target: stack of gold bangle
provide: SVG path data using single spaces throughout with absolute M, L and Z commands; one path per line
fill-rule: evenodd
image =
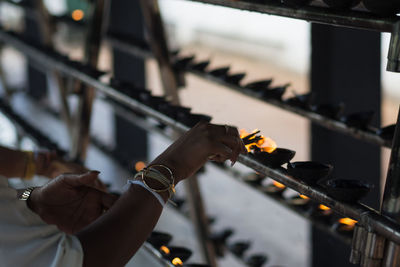
M 163 165 L 152 165 L 142 170 L 135 175 L 135 178 L 140 178 L 144 185 L 150 190 L 154 192 L 159 193 L 168 192 L 169 194 L 169 198 L 171 198 L 175 193 L 175 180 L 172 172 L 167 166 Z M 166 188 L 159 189 L 155 189 L 151 187 L 146 183 L 146 179 L 150 179 L 155 180 L 165 187 Z M 170 177 L 168 178 L 154 167 L 159 167 L 165 169 L 170 175 Z

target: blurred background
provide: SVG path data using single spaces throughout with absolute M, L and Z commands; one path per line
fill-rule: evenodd
M 182 50 L 182 55 L 196 55 L 196 59 L 212 59 L 210 68 L 230 66 L 233 72 L 246 71 L 245 83 L 260 79 L 273 78 L 273 85 L 291 84 L 285 96 L 309 92 L 310 86 L 311 25 L 306 22 L 180 0 L 159 0 L 160 8 L 166 26 L 170 48 Z M 201 188 L 208 213 L 218 219 L 212 228 L 217 231 L 234 226 L 236 239 L 252 240 L 251 252 L 268 254 L 268 266 L 290 266 L 302 267 L 311 266 L 311 226 L 309 222 L 287 209 L 264 197 L 259 193 L 230 178 L 227 173 L 210 165 L 200 177 Z M 188 74 L 186 78 L 187 86 L 179 92 L 183 106 L 192 107 L 195 113 L 204 113 L 212 116 L 215 123 L 234 125 L 247 130 L 260 129 L 263 134 L 272 138 L 281 147 L 286 147 L 296 151 L 295 160 L 302 161 L 311 159 L 310 150 L 311 138 L 309 121 L 293 114 Z M 390 35 L 381 34 L 382 47 L 382 125 L 395 124 L 400 96 L 400 75 L 384 71 Z M 5 82 L 14 90 L 26 90 L 27 59 L 11 47 L 5 46 L 1 51 L 1 64 L 5 73 Z M 173 209 L 167 208 L 156 229 L 174 232 L 174 244 L 198 248 L 191 225 Z M 113 190 L 120 191 L 129 174 L 110 161 L 95 148 L 90 147 L 87 162 L 88 166 L 102 171 L 102 178 L 112 185 Z M 64 126 L 60 122 L 50 118 L 33 105 L 29 105 L 17 96 L 13 103 L 21 114 L 34 116 L 33 124 L 48 128 L 51 135 L 60 140 L 62 146 L 68 147 L 68 140 Z M 109 145 L 115 144 L 113 109 L 99 99 L 95 104 L 91 132 Z M 56 47 L 74 59 L 82 59 L 84 33 L 76 28 L 59 25 L 54 38 Z M 45 4 L 50 13 L 57 16 L 70 16 L 76 21 L 85 21 L 88 7 L 88 2 L 76 0 L 45 0 Z M 4 28 L 20 31 L 23 27 L 23 11 L 12 4 L 0 2 L 0 22 Z M 146 86 L 157 94 L 163 94 L 157 63 L 149 58 L 146 62 Z M 171 140 L 149 132 L 148 137 L 148 161 L 168 146 Z M 99 64 L 100 69 L 113 72 L 113 52 L 108 42 L 103 42 L 101 49 Z M 14 146 L 17 142 L 13 128 L 4 118 L 0 117 L 0 142 Z M 382 149 L 382 181 L 386 175 L 389 153 L 388 149 Z M 221 266 L 242 266 L 235 258 L 229 256 L 220 260 Z M 52 106 L 59 107 L 57 93 L 49 89 L 49 98 Z M 243 166 L 234 166 L 238 171 L 252 173 Z M 27 149 L 35 146 L 27 140 L 22 146 Z M 357 88 L 362 99 L 364 88 Z M 203 260 L 195 252 L 194 259 Z M 288 190 L 287 194 L 292 195 L 296 194 Z M 77 100 L 70 98 L 72 104 Z

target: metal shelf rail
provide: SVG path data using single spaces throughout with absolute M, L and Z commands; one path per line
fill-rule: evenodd
M 392 35 L 388 55 L 387 70 L 393 72 L 400 72 L 400 16 L 381 17 L 368 12 L 358 11 L 339 11 L 334 9 L 315 6 L 307 6 L 299 8 L 294 8 L 280 4 L 279 1 L 264 1 L 264 4 L 252 3 L 247 1 L 219 0 L 188 0 L 194 2 L 208 4 L 261 13 L 302 20 L 315 23 L 326 24 L 342 27 L 346 27 L 383 32 L 390 32 Z
M 245 155 L 240 155 L 238 161 L 257 172 L 261 173 L 310 198 L 331 208 L 337 212 L 358 221 L 363 226 L 390 240 L 400 244 L 400 225 L 391 219 L 382 215 L 378 212 L 362 204 L 350 204 L 338 201 L 327 195 L 323 189 L 307 185 L 300 181 L 292 177 L 287 175 L 281 170 L 268 167 Z M 35 47 L 28 44 L 12 35 L 0 30 L 0 41 L 9 43 L 22 52 L 29 58 L 47 68 L 55 69 L 63 74 L 79 80 L 88 85 L 96 89 L 100 93 L 130 108 L 135 111 L 153 118 L 179 132 L 188 131 L 188 127 L 124 94 L 88 74 L 78 69 L 67 62 L 59 60 L 52 55 L 46 53 Z
M 284 17 L 303 20 L 310 22 L 326 24 L 337 26 L 371 30 L 383 32 L 392 32 L 394 24 L 400 20 L 400 17 L 396 16 L 388 17 L 381 17 L 368 12 L 358 11 L 343 11 L 317 6 L 306 6 L 299 8 L 294 8 L 280 4 L 279 1 L 264 1 L 265 4 L 252 3 L 248 1 L 216 0 L 189 0 L 195 2 L 215 5 L 237 9 Z
M 391 141 L 383 139 L 375 133 L 375 130 L 363 130 L 348 126 L 344 123 L 340 121 L 332 119 L 314 112 L 310 111 L 273 99 L 260 99 L 259 95 L 241 86 L 226 82 L 224 79 L 213 76 L 205 72 L 194 70 L 188 66 L 183 70 L 197 76 L 216 83 L 225 87 L 241 93 L 247 96 L 253 97 L 266 103 L 301 116 L 306 118 L 317 124 L 318 124 L 328 129 L 337 131 L 361 140 L 381 146 L 391 148 Z M 133 55 L 145 58 L 150 58 L 152 54 L 149 50 L 135 44 L 134 41 L 125 40 L 114 36 L 107 36 L 107 39 L 114 47 L 118 48 L 122 51 L 133 54 Z
M 400 17 L 382 18 L 371 15 L 365 12 L 359 12 L 355 11 L 349 12 L 331 10 L 326 8 L 314 7 L 306 7 L 301 9 L 295 9 L 272 3 L 268 5 L 258 4 L 238 1 L 218 0 L 189 0 L 199 2 L 230 7 L 276 15 L 305 19 L 309 16 L 317 19 L 309 21 L 331 24 L 339 26 L 362 28 L 373 30 L 390 32 L 396 22 L 400 22 Z M 348 126 L 344 123 L 310 111 L 290 105 L 284 102 L 273 99 L 260 99 L 262 101 L 274 106 L 296 114 L 306 118 L 315 123 L 328 129 L 337 131 L 355 138 L 361 140 L 384 147 L 391 148 L 391 141 L 383 139 L 375 133 L 375 129 L 363 130 Z M 132 40 L 119 36 L 109 34 L 106 38 L 111 45 L 125 52 L 146 59 L 154 57 L 147 44 L 139 44 L 137 40 Z M 188 66 L 183 70 L 197 76 L 216 83 L 225 87 L 241 93 L 245 95 L 259 99 L 259 95 L 241 86 L 226 82 L 224 79 L 213 76 L 205 72 L 194 70 Z M 52 17 L 56 21 L 61 22 L 74 23 L 66 17 Z M 19 6 L 19 4 L 9 0 L 10 1 L 1 0 Z M 75 22 L 75 26 L 80 27 L 84 25 Z M 295 16 L 293 9 L 301 15 Z M 321 10 L 329 12 L 321 15 Z

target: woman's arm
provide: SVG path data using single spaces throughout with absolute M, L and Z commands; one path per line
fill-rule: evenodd
M 106 214 L 77 234 L 84 251 L 84 267 L 101 266 L 124 266 L 140 247 L 153 229 L 157 222 L 162 211 L 161 205 L 152 194 L 142 187 L 132 184 L 129 189 L 121 196 Z M 169 167 L 173 172 L 177 183 L 182 180 L 192 175 L 211 157 L 220 161 L 230 160 L 234 163 L 240 153 L 247 153 L 236 128 L 205 123 L 200 123 L 184 135 L 172 145 L 154 161 L 150 165 L 162 164 Z M 168 199 L 165 193 L 162 198 Z
M 10 178 L 16 177 L 23 178 L 32 178 L 25 176 L 29 175 L 31 176 L 35 174 L 50 178 L 54 178 L 64 173 L 68 173 L 81 174 L 87 172 L 87 169 L 80 165 L 73 163 L 64 161 L 56 155 L 56 153 L 49 151 L 39 151 L 34 153 L 25 151 L 20 151 L 0 146 L 0 175 Z M 102 188 L 104 190 L 103 185 Z

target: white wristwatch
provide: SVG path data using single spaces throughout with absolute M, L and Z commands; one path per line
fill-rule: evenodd
M 20 195 L 19 200 L 27 201 L 29 198 L 32 192 L 35 188 L 36 187 L 30 187 L 26 189 L 25 189 L 21 196 Z

